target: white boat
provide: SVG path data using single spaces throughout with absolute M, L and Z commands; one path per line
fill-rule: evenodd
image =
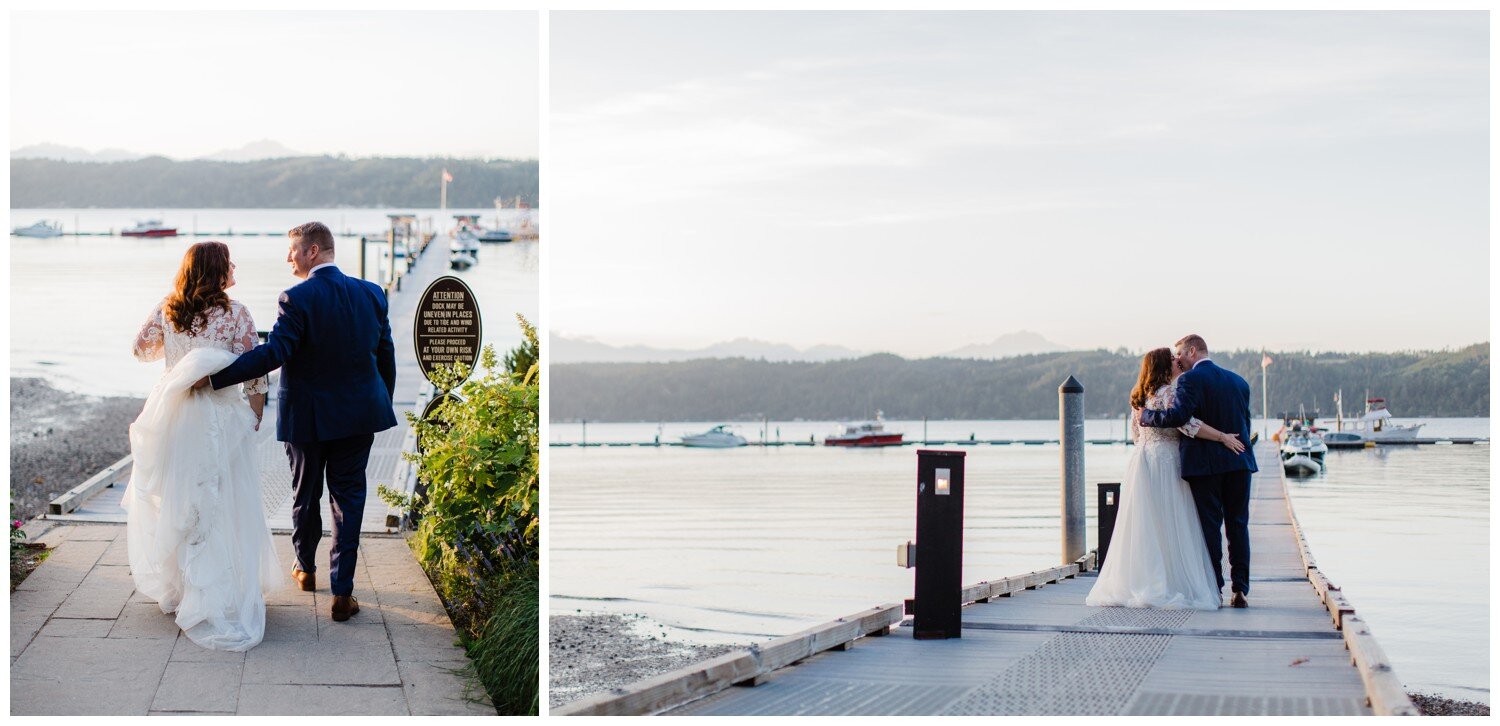
M 509 231 L 499 228 L 482 230 L 477 236 L 477 241 L 483 243 L 503 243 L 513 241 L 513 236 Z
M 877 411 L 876 420 L 844 424 L 842 433 L 828 436 L 823 443 L 827 446 L 869 447 L 896 446 L 904 443 L 902 433 L 884 431 L 884 421 L 881 412 Z
M 1360 419 L 1343 420 L 1341 393 L 1336 397 L 1338 412 L 1334 431 L 1325 434 L 1325 441 L 1336 448 L 1360 448 L 1371 444 L 1413 442 L 1425 424 L 1399 425 L 1387 408 L 1385 398 L 1366 398 L 1366 410 Z
M 140 221 L 134 226 L 121 230 L 120 235 L 127 237 L 167 237 L 178 236 L 177 227 L 168 226 L 158 219 Z
M 51 222 L 44 220 L 25 227 L 20 227 L 13 229 L 12 235 L 24 237 L 43 238 L 62 236 L 61 224 L 58 222 Z
M 1319 434 L 1304 430 L 1296 424 L 1285 436 L 1280 448 L 1280 456 L 1285 472 L 1292 475 L 1316 475 L 1322 473 L 1325 467 L 1325 459 L 1328 447 Z
M 469 254 L 477 257 L 477 255 L 480 249 L 478 240 L 472 233 L 468 233 L 466 237 L 462 234 L 456 235 L 450 242 L 450 252 L 456 254 Z
M 707 448 L 731 448 L 748 445 L 746 439 L 730 431 L 727 425 L 718 425 L 705 432 L 681 437 L 682 445 L 686 447 Z
M 474 266 L 477 261 L 474 255 L 464 252 L 460 252 L 450 255 L 450 268 L 456 270 L 466 270 Z

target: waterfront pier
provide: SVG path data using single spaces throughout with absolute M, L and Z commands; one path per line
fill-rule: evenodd
M 412 473 L 399 454 L 415 445 L 404 413 L 419 409 L 428 385 L 419 368 L 412 339 L 415 310 L 424 287 L 447 271 L 447 239 L 438 237 L 433 251 L 415 258 L 402 285 L 387 284 L 397 364 L 396 412 L 399 426 L 376 435 L 367 470 L 368 487 L 354 592 L 362 611 L 346 623 L 332 623 L 326 576 L 312 594 L 289 587 L 268 599 L 265 641 L 245 654 L 206 650 L 190 642 L 156 604 L 135 592 L 128 566 L 122 497 L 131 469 L 129 456 L 53 501 L 49 513 L 24 527 L 31 539 L 48 545 L 52 552 L 11 596 L 11 715 L 240 714 L 279 715 L 495 715 L 482 687 L 463 672 L 468 661 L 442 603 L 376 491 L 381 484 L 405 488 Z M 274 532 L 282 566 L 290 572 L 291 477 L 283 445 L 275 440 L 275 404 L 269 401 L 259 433 L 264 509 Z M 326 539 L 317 564 L 327 573 Z M 331 523 L 326 493 L 322 502 L 324 523 Z
M 1254 562 L 1250 608 L 1206 611 L 1089 607 L 1084 601 L 1097 576 L 1095 550 L 1068 565 L 968 585 L 962 590 L 962 637 L 943 640 L 915 640 L 903 604 L 894 602 L 553 709 L 555 715 L 619 714 L 766 715 L 1416 715 L 1416 710 L 1366 623 L 1316 564 L 1298 525 L 1273 442 L 1259 442 L 1256 459 L 1265 463 L 1253 479 L 1250 529 Z

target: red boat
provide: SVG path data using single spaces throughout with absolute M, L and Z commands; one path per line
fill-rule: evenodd
M 165 226 L 160 220 L 149 220 L 137 223 L 134 227 L 125 229 L 120 232 L 121 236 L 132 237 L 169 237 L 178 235 L 177 228 Z
M 902 445 L 904 434 L 897 432 L 884 432 L 883 421 L 878 412 L 876 420 L 849 424 L 845 424 L 843 433 L 826 437 L 825 446 L 874 447 Z

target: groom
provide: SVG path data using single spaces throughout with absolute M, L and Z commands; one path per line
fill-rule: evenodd
M 1248 446 L 1238 454 L 1217 443 L 1183 436 L 1180 445 L 1183 478 L 1188 482 L 1194 499 L 1204 537 L 1220 591 L 1223 587 L 1221 524 L 1228 539 L 1232 590 L 1231 606 L 1242 609 L 1248 606 L 1250 558 L 1249 513 L 1251 473 L 1258 471 L 1252 448 Z M 1241 376 L 1213 364 L 1205 341 L 1199 335 L 1188 335 L 1175 343 L 1175 358 L 1186 371 L 1177 380 L 1177 403 L 1172 409 L 1140 411 L 1140 426 L 1170 428 L 1185 425 L 1193 416 L 1224 433 L 1237 434 L 1241 442 L 1249 443 L 1250 429 L 1249 386 Z
M 278 394 L 277 440 L 283 441 L 293 473 L 293 539 L 296 561 L 292 575 L 303 591 L 315 591 L 315 554 L 322 531 L 320 504 L 326 475 L 333 521 L 330 576 L 333 621 L 343 622 L 360 610 L 352 591 L 366 491 L 365 471 L 374 434 L 397 425 L 393 407 L 396 366 L 386 297 L 378 285 L 344 275 L 334 263 L 334 237 L 323 223 L 309 222 L 291 230 L 287 259 L 295 276 L 305 280 L 280 294 L 277 320 L 267 342 L 245 353 L 225 369 L 196 383 L 200 387 L 210 381 L 216 390 L 282 369 Z

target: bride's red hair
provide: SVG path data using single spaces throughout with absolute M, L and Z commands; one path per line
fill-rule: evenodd
M 1148 352 L 1143 356 L 1138 380 L 1130 395 L 1130 404 L 1133 409 L 1143 409 L 1147 398 L 1152 395 L 1163 386 L 1171 383 L 1173 379 L 1172 354 L 1168 348 L 1157 348 Z
M 230 271 L 230 257 L 228 247 L 223 242 L 209 241 L 194 244 L 185 252 L 171 292 L 165 303 L 165 316 L 179 333 L 189 333 L 205 323 L 207 311 L 213 307 L 230 310 L 229 298 L 225 291 Z

